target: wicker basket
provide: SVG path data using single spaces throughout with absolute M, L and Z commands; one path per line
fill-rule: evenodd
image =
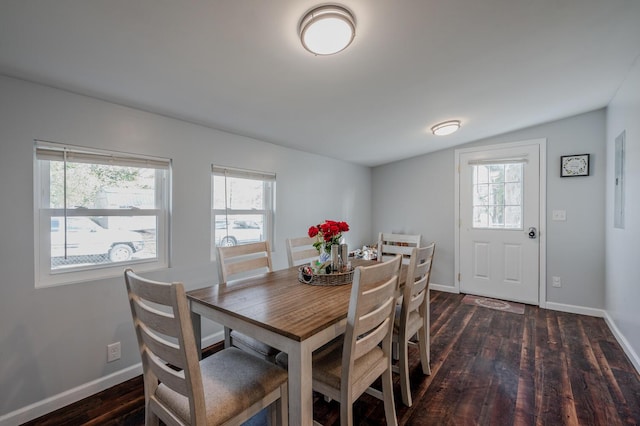
M 335 286 L 351 284 L 353 280 L 354 268 L 346 272 L 336 272 L 329 274 L 315 274 L 309 275 L 303 274 L 303 267 L 300 267 L 298 277 L 299 281 L 306 284 L 322 286 Z

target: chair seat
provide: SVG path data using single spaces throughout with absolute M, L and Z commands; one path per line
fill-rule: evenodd
M 234 348 L 228 348 L 214 354 L 200 361 L 206 407 L 207 424 L 221 424 L 249 407 L 266 396 L 287 381 L 287 372 L 280 368 L 266 361 L 257 361 L 255 357 L 241 350 Z M 189 402 L 187 398 L 173 391 L 164 384 L 160 384 L 155 395 L 158 401 L 172 410 L 176 416 L 189 423 Z
M 325 384 L 332 388 L 341 389 L 342 357 L 343 342 L 339 341 L 328 347 L 326 347 L 314 354 L 313 359 L 313 370 L 312 375 L 314 380 Z M 371 377 L 379 377 L 385 369 L 386 362 L 382 363 L 379 361 L 385 358 L 384 353 L 381 348 L 376 347 L 355 361 L 354 366 L 352 380 L 353 389 L 358 393 L 362 392 L 367 388 L 371 382 Z
M 257 353 L 266 359 L 273 360 L 279 352 L 279 350 L 268 345 L 256 339 L 239 332 L 233 329 L 230 334 L 231 340 L 231 344 L 242 349 L 249 349 Z

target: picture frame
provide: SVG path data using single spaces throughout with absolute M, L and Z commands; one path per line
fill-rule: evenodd
M 590 154 L 577 154 L 571 155 L 561 156 L 560 167 L 560 177 L 570 177 L 589 176 L 590 172 Z

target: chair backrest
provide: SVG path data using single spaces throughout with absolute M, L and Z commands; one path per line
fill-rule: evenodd
M 387 261 L 397 254 L 401 254 L 403 257 L 403 263 L 408 264 L 412 249 L 421 245 L 421 235 L 384 233 L 380 232 L 378 240 L 377 253 L 377 257 L 379 261 Z
M 408 316 L 414 311 L 418 312 L 423 319 L 425 316 L 425 310 L 427 305 L 428 289 L 433 258 L 435 250 L 435 243 L 431 242 L 428 246 L 417 248 L 413 247 L 407 272 L 407 277 L 403 289 L 402 309 L 401 311 L 400 324 L 406 324 Z
M 135 274 L 131 269 L 127 269 L 124 274 L 132 315 L 143 366 L 143 375 L 146 407 L 156 412 L 160 410 L 171 413 L 171 410 L 155 397 L 155 392 L 160 382 L 188 399 L 192 424 L 204 424 L 206 420 L 206 410 L 201 372 L 190 316 L 190 312 L 183 283 L 166 283 L 149 280 Z M 170 368 L 167 364 L 176 367 L 179 371 Z
M 317 258 L 319 254 L 317 250 L 313 245 L 315 238 L 306 236 L 304 237 L 290 238 L 286 240 L 286 244 L 289 267 L 297 266 L 302 264 L 307 263 L 313 259 Z
M 390 367 L 392 337 L 396 298 L 401 261 L 401 256 L 397 256 L 390 261 L 379 263 L 366 267 L 361 266 L 356 268 L 353 280 L 344 341 L 342 363 L 341 391 L 343 402 L 353 400 L 348 396 L 357 397 L 369 387 L 371 383 L 354 383 L 350 378 L 356 360 L 366 355 L 373 350 L 379 350 L 380 343 L 384 356 L 375 365 L 371 365 L 372 377 L 377 377 L 386 370 L 385 366 Z
M 218 247 L 218 260 L 221 283 L 226 283 L 231 279 L 272 271 L 272 265 L 270 245 L 268 241 L 225 247 Z

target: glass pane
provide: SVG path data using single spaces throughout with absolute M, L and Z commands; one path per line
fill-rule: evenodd
M 504 227 L 504 206 L 490 206 L 489 209 L 489 227 Z
M 489 168 L 489 179 L 491 183 L 500 183 L 504 182 L 504 165 L 490 165 Z
M 249 179 L 230 177 L 226 177 L 226 190 L 225 187 L 225 176 L 214 175 L 214 200 L 213 209 L 224 209 L 226 208 L 238 210 L 263 210 L 265 205 L 264 196 L 264 184 L 262 180 Z M 227 201 L 225 206 L 225 192 Z
M 520 206 L 522 198 L 522 187 L 520 183 L 505 183 L 505 205 L 516 206 Z
M 480 206 L 478 207 L 473 207 L 473 228 L 484 228 L 488 227 L 488 208 Z
M 489 189 L 487 184 L 482 184 L 480 185 L 474 185 L 474 192 L 473 197 L 474 195 L 473 204 L 475 206 L 488 205 L 489 200 L 488 193 Z
M 66 227 L 64 217 L 51 217 L 51 270 L 81 266 L 116 263 L 139 259 L 152 259 L 157 257 L 157 225 L 155 216 L 103 217 L 66 217 Z M 65 228 L 66 232 L 66 252 L 65 249 Z
M 66 173 L 67 185 L 66 190 L 67 208 L 114 209 L 128 209 L 132 208 L 149 209 L 155 208 L 155 194 L 156 172 L 162 173 L 162 170 L 97 164 L 67 162 Z M 64 208 L 64 163 L 59 161 L 50 161 L 50 208 Z
M 489 187 L 489 205 L 500 205 L 498 206 L 504 205 L 504 184 L 490 184 Z
M 505 182 L 521 182 L 522 178 L 522 170 L 523 166 L 521 162 L 517 164 L 507 164 L 505 167 Z
M 478 165 L 480 166 L 474 166 L 475 171 L 474 176 L 475 174 L 475 182 L 473 183 L 488 183 L 489 181 L 489 169 L 488 167 L 483 165 Z
M 519 206 L 511 206 L 509 207 L 505 207 L 505 228 L 514 229 L 522 229 L 522 208 Z
M 219 214 L 215 216 L 215 228 L 214 232 L 216 245 L 229 246 L 254 242 L 263 241 L 265 234 L 264 230 L 265 214 L 229 215 Z

